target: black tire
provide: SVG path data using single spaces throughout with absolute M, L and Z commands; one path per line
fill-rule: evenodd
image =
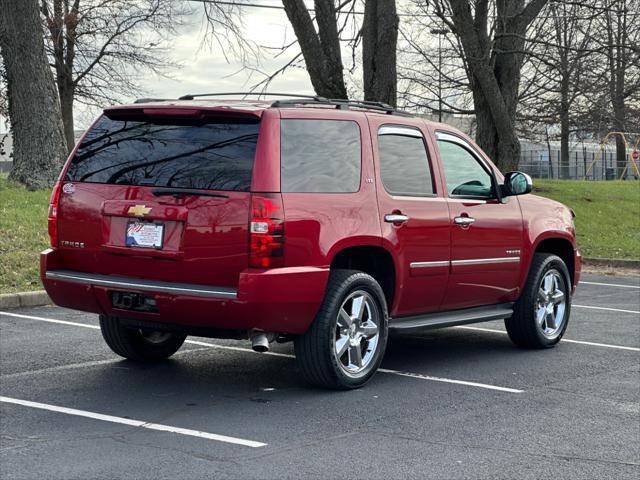
M 163 360 L 173 355 L 182 345 L 187 336 L 172 333 L 148 332 L 122 325 L 118 317 L 103 315 L 99 316 L 101 330 L 104 340 L 114 353 L 131 360 L 145 362 L 153 362 Z
M 513 343 L 524 348 L 535 348 L 540 349 L 554 347 L 562 338 L 568 325 L 571 307 L 571 284 L 569 272 L 563 260 L 555 255 L 544 253 L 538 253 L 534 256 L 524 289 L 515 305 L 513 316 L 505 320 L 506 330 Z M 538 297 L 542 281 L 549 272 L 557 272 L 561 283 L 557 285 L 563 289 L 565 302 L 562 323 L 553 334 L 545 334 L 545 326 L 540 325 L 536 318 L 536 312 L 539 306 Z
M 385 296 L 380 286 L 374 278 L 367 274 L 356 270 L 335 270 L 331 272 L 323 302 L 315 319 L 308 331 L 295 339 L 295 351 L 297 363 L 304 377 L 309 383 L 326 388 L 344 390 L 358 388 L 367 383 L 376 372 L 384 356 L 388 334 L 388 316 Z M 360 295 L 363 291 L 366 298 L 365 304 L 367 320 L 363 323 L 376 322 L 378 335 L 368 339 L 363 337 L 353 342 L 360 342 L 358 347 L 350 346 L 345 352 L 350 361 L 352 349 L 359 348 L 363 370 L 356 373 L 350 373 L 341 358 L 335 350 L 338 331 L 346 338 L 345 330 L 341 329 L 338 320 L 338 314 L 344 303 L 351 301 L 355 302 L 356 296 L 350 301 L 351 295 Z M 368 358 L 365 369 L 364 360 Z M 363 325 L 360 319 L 357 324 Z

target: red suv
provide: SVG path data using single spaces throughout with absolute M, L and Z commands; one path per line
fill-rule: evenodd
M 580 276 L 581 258 L 576 246 L 573 212 L 561 204 L 529 194 L 532 180 L 520 171 L 502 175 L 471 139 L 448 125 L 433 123 L 377 103 L 303 97 L 267 102 L 208 100 L 187 96 L 175 101 L 153 100 L 105 109 L 72 153 L 50 198 L 49 221 L 51 248 L 41 254 L 41 281 L 57 305 L 99 314 L 104 340 L 115 353 L 132 360 L 153 361 L 171 357 L 189 335 L 251 340 L 254 350 L 267 351 L 271 342 L 293 341 L 300 370 L 311 383 L 333 388 L 355 388 L 369 381 L 382 361 L 389 330 L 408 331 L 502 319 L 514 344 L 542 349 L 557 344 L 567 328 L 572 295 Z

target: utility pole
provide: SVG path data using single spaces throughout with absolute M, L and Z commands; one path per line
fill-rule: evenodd
M 447 34 L 449 30 L 442 28 L 438 29 L 432 29 L 430 34 L 438 35 L 438 98 L 439 102 L 438 115 L 439 122 L 442 122 L 442 113 L 443 109 L 442 94 L 442 36 Z

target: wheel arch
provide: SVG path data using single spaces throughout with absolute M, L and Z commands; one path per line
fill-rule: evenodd
M 561 258 L 564 262 L 569 272 L 571 285 L 575 284 L 576 275 L 575 254 L 575 248 L 573 242 L 567 237 L 559 235 L 554 235 L 539 239 L 538 239 L 533 248 L 533 254 L 538 253 L 547 253 L 555 255 Z M 533 257 L 532 254 L 527 271 L 529 271 Z
M 380 285 L 384 294 L 390 312 L 395 298 L 396 280 L 396 266 L 392 254 L 386 249 L 379 245 L 359 245 L 357 246 L 349 246 L 335 252 L 330 263 L 330 269 L 352 269 L 362 271 L 372 276 Z

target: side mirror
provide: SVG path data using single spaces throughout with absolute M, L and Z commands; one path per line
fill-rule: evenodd
M 518 171 L 507 172 L 505 176 L 504 183 L 502 190 L 503 196 L 523 195 L 531 192 L 533 186 L 531 177 L 526 173 Z

